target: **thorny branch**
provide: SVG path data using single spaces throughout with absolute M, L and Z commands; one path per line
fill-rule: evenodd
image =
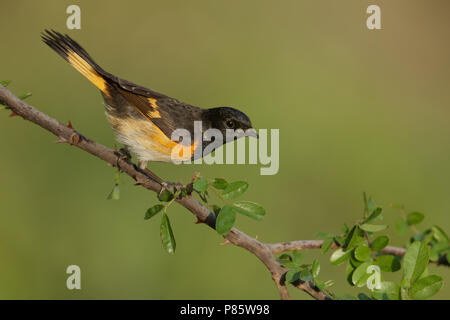
M 96 142 L 91 140 L 74 130 L 70 122 L 67 126 L 43 113 L 19 99 L 0 84 L 0 100 L 9 107 L 14 114 L 34 123 L 52 133 L 60 139 L 56 142 L 64 142 L 77 147 L 105 161 L 112 166 L 119 167 L 125 173 L 134 179 L 138 185 L 155 192 L 160 192 L 162 185 L 145 172 L 140 169 L 128 159 L 119 153 Z M 319 240 L 304 240 L 272 244 L 267 244 L 249 236 L 234 227 L 226 236 L 226 243 L 231 243 L 248 251 L 256 256 L 266 267 L 271 274 L 279 292 L 281 299 L 290 299 L 285 280 L 286 269 L 279 264 L 274 254 L 284 251 L 320 248 L 323 242 Z M 195 215 L 199 222 L 204 223 L 215 230 L 215 214 L 189 195 L 182 198 L 176 198 L 177 202 Z M 326 293 L 320 290 L 311 282 L 297 281 L 294 285 L 316 299 L 321 300 L 331 299 Z M 404 255 L 405 249 L 392 247 L 387 247 L 382 251 L 400 256 Z

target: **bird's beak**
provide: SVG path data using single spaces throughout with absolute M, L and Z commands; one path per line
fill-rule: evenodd
M 252 137 L 259 139 L 259 136 L 255 129 L 251 128 L 247 130 L 246 129 L 245 136 Z

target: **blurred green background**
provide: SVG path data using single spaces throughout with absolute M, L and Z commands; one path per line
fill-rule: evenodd
M 255 222 L 240 215 L 236 227 L 266 242 L 315 238 L 316 231 L 339 232 L 342 222 L 352 223 L 362 215 L 362 191 L 368 192 L 385 209 L 385 220 L 392 225 L 400 214 L 389 207 L 390 203 L 404 204 L 408 211 L 417 210 L 427 214 L 423 227 L 438 224 L 449 232 L 450 188 L 450 59 L 448 1 L 303 1 L 297 0 L 273 1 L 194 1 L 2 1 L 0 27 L 2 48 L 0 80 L 14 80 L 9 89 L 18 94 L 31 90 L 34 94 L 27 102 L 63 122 L 72 121 L 75 128 L 88 137 L 111 147 L 115 145 L 114 136 L 105 119 L 101 97 L 97 89 L 41 42 L 39 33 L 46 27 L 68 33 L 80 42 L 102 67 L 111 73 L 198 106 L 234 106 L 248 113 L 256 128 L 280 128 L 280 170 L 276 176 L 261 176 L 257 165 L 176 166 L 162 163 L 151 163 L 152 170 L 166 179 L 188 181 L 197 170 L 208 178 L 225 177 L 230 180 L 245 179 L 251 186 L 244 198 L 261 203 L 268 212 L 263 222 Z M 2 111 L 0 120 L 0 298 L 122 299 L 279 299 L 278 293 L 265 267 L 252 255 L 240 248 L 220 245 L 222 238 L 204 226 L 194 224 L 194 217 L 177 205 L 171 207 L 169 213 L 177 242 L 177 254 L 169 255 L 161 247 L 159 236 L 159 219 L 143 221 L 145 210 L 157 201 L 154 194 L 133 185 L 133 181 L 124 175 L 120 201 L 105 200 L 113 185 L 114 170 L 101 161 L 73 147 L 53 143 L 56 138 L 40 128 Z M 305 252 L 307 261 L 319 257 L 322 264 L 322 280 L 336 280 L 334 291 L 338 293 L 357 293 L 345 282 L 345 267 L 332 267 L 318 251 Z M 82 274 L 82 291 L 66 290 L 66 267 L 71 264 L 80 265 Z M 377 3 L 381 8 L 382 30 L 372 32 L 366 28 L 366 7 Z M 81 5 L 82 30 L 67 30 L 65 10 L 71 4 Z M 432 266 L 429 271 L 445 276 L 444 288 L 435 298 L 450 298 L 450 269 Z M 407 237 L 399 237 L 391 227 L 386 233 L 393 236 L 391 244 L 404 245 Z M 290 289 L 294 299 L 310 299 L 301 291 Z

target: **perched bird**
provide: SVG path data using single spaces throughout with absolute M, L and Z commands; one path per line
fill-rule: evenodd
M 194 138 L 194 121 L 202 121 L 202 127 L 203 131 L 214 128 L 220 130 L 225 138 L 226 129 L 241 129 L 246 132 L 248 136 L 258 136 L 252 128 L 252 124 L 248 116 L 239 110 L 229 107 L 221 107 L 205 109 L 187 104 L 162 94 L 117 77 L 103 70 L 80 45 L 68 36 L 55 31 L 45 30 L 41 37 L 44 42 L 99 89 L 104 99 L 107 118 L 116 133 L 117 140 L 138 158 L 140 169 L 146 169 L 148 161 L 171 161 L 172 150 L 179 142 L 171 139 L 172 133 L 175 129 L 186 129 Z M 183 155 L 185 159 L 193 159 L 199 143 L 193 141 L 190 147 L 188 155 Z M 202 149 L 211 142 L 202 141 Z M 224 143 L 229 142 L 225 139 Z

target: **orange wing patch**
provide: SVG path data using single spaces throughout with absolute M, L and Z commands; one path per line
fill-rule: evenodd
M 119 91 L 128 102 L 143 116 L 148 119 L 162 118 L 162 117 L 159 111 L 159 107 L 157 99 L 149 97 L 147 97 L 131 92 L 118 88 Z
M 150 118 L 162 118 L 158 110 L 159 108 L 159 106 L 157 104 L 157 99 L 153 98 L 148 98 L 148 100 L 150 104 L 153 109 L 148 111 L 147 114 Z

